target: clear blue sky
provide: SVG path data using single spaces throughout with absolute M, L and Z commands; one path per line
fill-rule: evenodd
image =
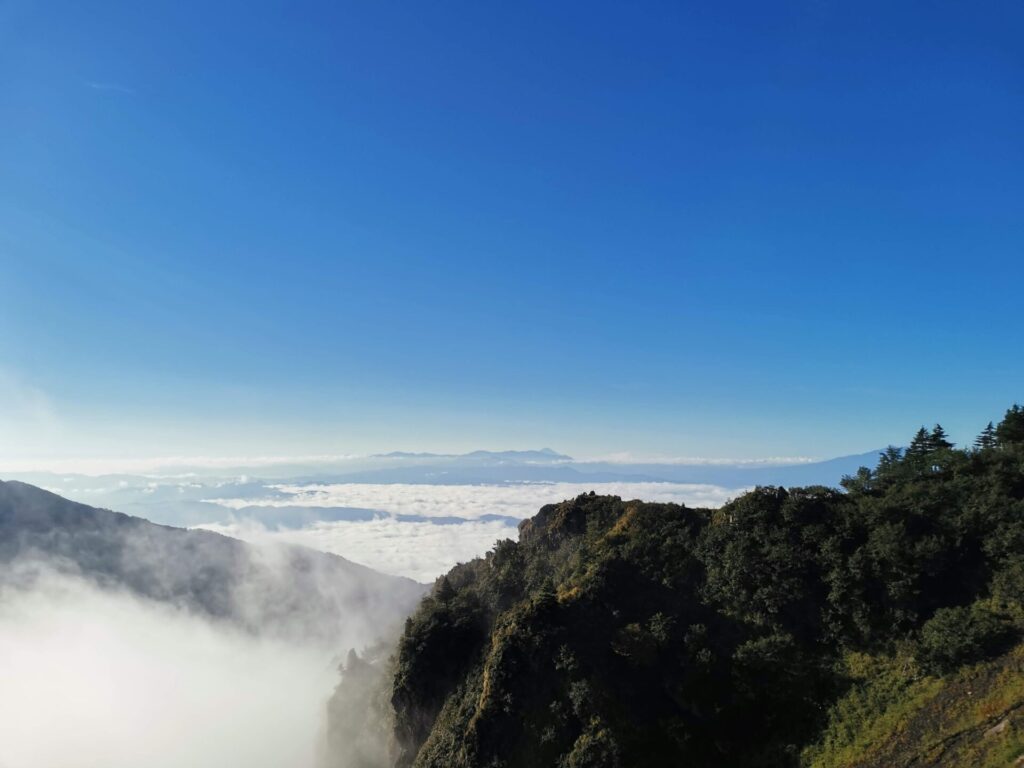
M 903 440 L 921 423 L 940 420 L 962 441 L 1024 393 L 1024 205 L 1024 5 L 1018 2 L 795 3 L 45 2 L 0 2 L 0 429 L 0 455 L 253 454 L 550 446 L 567 452 L 750 457 L 852 453 Z

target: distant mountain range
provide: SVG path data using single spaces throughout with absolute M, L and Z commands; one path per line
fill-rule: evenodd
M 860 467 L 876 465 L 879 451 L 809 462 L 732 462 L 694 463 L 659 461 L 582 461 L 548 448 L 534 450 L 478 451 L 462 454 L 394 452 L 380 455 L 315 461 L 289 460 L 216 469 L 175 465 L 149 475 L 121 473 L 97 475 L 45 472 L 20 472 L 16 478 L 70 497 L 174 525 L 197 525 L 230 519 L 231 515 L 256 519 L 270 525 L 285 524 L 294 527 L 319 520 L 366 520 L 382 514 L 381 509 L 285 509 L 257 512 L 253 509 L 238 509 L 232 512 L 210 501 L 221 498 L 250 499 L 255 503 L 277 497 L 283 504 L 289 496 L 275 487 L 282 484 L 325 484 L 500 485 L 562 483 L 581 485 L 647 482 L 712 485 L 735 491 L 760 485 L 824 485 L 836 488 L 843 476 L 855 474 Z
M 50 571 L 79 576 L 102 588 L 125 589 L 142 598 L 168 603 L 257 632 L 333 643 L 344 637 L 388 636 L 418 602 L 426 587 L 408 579 L 385 575 L 333 555 L 294 546 L 257 547 L 217 534 L 158 525 L 144 519 L 80 504 L 23 482 L 0 482 L 0 584 L 18 587 Z
M 608 482 L 661 482 L 710 484 L 733 489 L 759 485 L 825 485 L 835 487 L 844 475 L 855 473 L 861 466 L 875 466 L 880 452 L 876 451 L 824 460 L 795 463 L 727 462 L 705 463 L 580 461 L 548 449 L 526 451 L 477 451 L 462 455 L 390 453 L 376 458 L 391 460 L 383 466 L 377 465 L 346 471 L 342 468 L 316 473 L 302 479 L 317 482 L 455 484 L 543 482 L 601 483 Z
M 705 482 L 730 486 L 748 485 L 751 479 L 768 484 L 788 483 L 792 477 L 807 478 L 814 482 L 837 487 L 842 475 L 876 464 L 880 450 L 821 460 L 658 460 L 581 460 L 548 448 L 525 450 L 480 450 L 459 454 L 397 451 L 366 456 L 349 456 L 239 460 L 231 464 L 200 465 L 185 459 L 170 460 L 151 471 L 96 473 L 56 472 L 43 470 L 8 473 L 9 477 L 49 487 L 55 482 L 74 482 L 111 486 L 136 483 L 141 476 L 153 480 L 164 478 L 192 478 L 201 483 L 213 478 L 237 478 L 241 476 L 251 479 L 338 482 L 361 482 L 364 477 L 376 482 L 419 482 L 437 484 L 464 482 L 510 482 L 548 481 L 569 482 L 587 479 L 597 482 L 638 480 L 672 482 Z
M 498 451 L 478 450 L 462 454 L 443 454 L 424 452 L 407 452 L 397 451 L 375 455 L 374 458 L 400 459 L 453 460 L 461 460 L 469 462 L 526 463 L 538 463 L 569 462 L 573 461 L 572 457 L 557 452 L 549 448 L 544 448 L 537 450 L 514 450 Z

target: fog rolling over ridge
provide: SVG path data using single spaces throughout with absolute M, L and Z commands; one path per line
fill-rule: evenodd
M 285 545 L 255 547 L 211 532 L 176 529 L 76 503 L 23 483 L 1 482 L 0 493 L 0 763 L 3 768 L 68 768 L 90 765 L 118 768 L 132 766 L 313 766 L 322 736 L 325 701 L 337 679 L 337 662 L 348 648 L 361 648 L 393 635 L 422 594 L 424 587 L 407 579 L 383 575 L 332 555 Z
M 336 556 L 294 546 L 255 547 L 208 531 L 192 531 L 154 524 L 145 520 L 72 502 L 59 496 L 20 482 L 0 483 L 0 563 L 6 564 L 6 579 L 24 583 L 38 566 L 83 578 L 100 587 L 116 587 L 257 633 L 334 645 L 350 637 L 371 639 L 399 622 L 423 590 L 412 580 L 384 575 Z

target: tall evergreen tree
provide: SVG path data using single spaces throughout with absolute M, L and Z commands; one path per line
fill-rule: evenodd
M 890 477 L 895 474 L 898 470 L 903 458 L 903 450 L 898 447 L 889 445 L 879 456 L 879 461 L 876 469 L 873 473 L 875 477 L 882 479 Z
M 925 460 L 932 451 L 932 433 L 923 427 L 914 434 L 909 446 L 906 451 L 906 457 L 907 464 L 911 466 L 920 467 Z
M 930 444 L 931 436 L 926 428 L 923 425 L 917 432 L 911 442 L 906 454 L 908 459 L 914 459 L 922 457 L 930 451 Z
M 940 424 L 936 424 L 928 437 L 928 447 L 930 451 L 950 449 L 955 445 L 948 440 L 947 436 L 944 429 Z
M 1019 405 L 1013 405 L 1006 413 L 1001 423 L 997 426 L 995 435 L 999 445 L 1007 445 L 1019 443 L 1024 443 L 1024 409 Z
M 974 441 L 974 449 L 979 451 L 993 448 L 996 444 L 996 430 L 991 420 Z
M 435 599 L 442 603 L 448 603 L 457 595 L 456 591 L 450 582 L 447 575 L 444 575 L 437 584 L 435 594 Z

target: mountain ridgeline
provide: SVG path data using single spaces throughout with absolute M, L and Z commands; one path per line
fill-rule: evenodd
M 388 635 L 388 627 L 397 627 L 423 594 L 424 588 L 411 580 L 382 574 L 337 556 L 295 546 L 256 547 L 212 532 L 157 525 L 144 519 L 77 503 L 31 485 L 9 480 L 0 484 L 0 588 L 30 587 L 40 578 L 52 573 L 81 578 L 100 588 L 124 591 L 139 598 L 167 604 L 253 632 L 333 645 L 343 638 L 370 638 Z
M 954 448 L 940 427 L 919 432 L 907 449 L 887 449 L 876 467 L 845 478 L 840 489 L 760 487 L 713 511 L 587 495 L 547 507 L 520 525 L 520 542 L 501 541 L 484 557 L 458 566 L 440 579 L 407 623 L 394 654 L 351 655 L 330 706 L 329 732 L 335 766 L 422 768 L 608 768 L 632 766 L 1020 766 L 1024 748 L 1024 423 L 1024 409 L 1014 407 L 965 451 Z

